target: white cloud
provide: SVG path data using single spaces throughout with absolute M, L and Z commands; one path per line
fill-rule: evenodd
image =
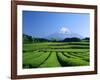
M 71 31 L 66 27 L 61 27 L 60 32 L 61 33 L 70 33 Z

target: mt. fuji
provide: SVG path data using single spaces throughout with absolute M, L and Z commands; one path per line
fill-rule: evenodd
M 60 40 L 64 40 L 66 38 L 73 38 L 74 37 L 82 39 L 83 37 L 80 35 L 76 33 L 71 32 L 69 29 L 63 27 L 63 28 L 60 29 L 60 31 L 47 36 L 47 37 L 44 38 L 51 40 L 53 39 Z

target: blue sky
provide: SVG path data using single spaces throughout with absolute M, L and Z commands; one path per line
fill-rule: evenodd
M 56 32 L 71 32 L 76 33 L 84 37 L 89 37 L 89 32 L 90 34 L 89 30 L 90 18 L 89 14 L 84 13 L 86 14 L 84 14 L 80 13 L 82 14 L 70 13 L 65 13 L 47 12 L 31 11 L 23 11 L 23 33 L 33 36 L 38 37 L 45 37 Z

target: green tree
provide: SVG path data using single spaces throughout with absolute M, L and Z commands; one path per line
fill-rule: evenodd
M 66 38 L 62 41 L 67 42 L 77 42 L 81 41 L 81 39 L 76 37 L 72 37 L 74 38 Z
M 32 36 L 31 36 L 24 34 L 23 35 L 23 43 L 32 43 L 33 41 L 33 40 Z
M 91 38 L 87 37 L 81 40 L 88 42 L 91 40 L 89 39 Z

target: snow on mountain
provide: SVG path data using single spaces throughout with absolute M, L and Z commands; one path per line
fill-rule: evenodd
M 68 32 L 58 32 L 54 33 L 44 38 L 51 40 L 53 39 L 60 40 L 64 40 L 66 38 L 71 38 L 76 37 L 81 39 L 84 38 L 80 35 L 76 33 Z

